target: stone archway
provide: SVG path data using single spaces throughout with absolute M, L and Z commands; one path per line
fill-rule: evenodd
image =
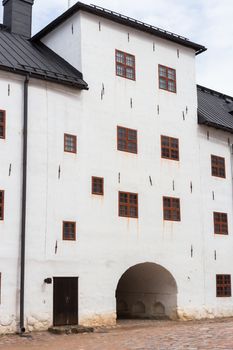
M 117 319 L 126 318 L 157 319 L 176 318 L 177 300 L 177 287 L 175 279 L 168 270 L 157 264 L 148 262 L 135 265 L 128 269 L 121 277 L 118 283 L 116 291 Z

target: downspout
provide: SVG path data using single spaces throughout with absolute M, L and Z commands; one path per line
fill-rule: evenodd
M 28 126 L 28 87 L 29 79 L 26 75 L 24 83 L 24 94 L 23 117 L 23 157 L 22 190 L 22 201 L 21 224 L 21 246 L 20 257 L 21 261 L 20 270 L 20 334 L 23 334 L 25 332 L 24 315 L 24 305 L 25 283 L 25 249 L 26 227 L 26 210 L 27 188 L 27 148 Z

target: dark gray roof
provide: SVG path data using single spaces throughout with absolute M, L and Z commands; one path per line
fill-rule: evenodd
M 197 87 L 198 103 L 198 120 L 199 124 L 203 124 L 207 125 L 233 133 L 233 97 L 229 96 L 213 90 L 206 88 L 202 86 L 198 85 Z
M 2 25 L 0 25 L 0 70 L 10 71 L 19 74 L 27 74 L 34 78 L 42 79 L 54 82 L 73 86 L 82 89 L 87 89 L 87 84 L 83 79 L 81 73 L 55 53 L 43 44 L 40 42 L 34 43 L 22 36 L 8 32 L 6 28 Z
M 88 5 L 78 2 L 70 8 L 60 16 L 53 21 L 49 24 L 32 38 L 33 41 L 40 39 L 50 32 L 55 28 L 65 21 L 71 16 L 75 13 L 81 10 L 110 20 L 136 29 L 145 32 L 149 33 L 156 36 L 179 44 L 193 49 L 195 50 L 196 54 L 206 51 L 206 48 L 203 46 L 190 41 L 186 38 L 181 36 L 164 30 L 145 23 L 140 21 L 107 9 L 98 6 L 92 5 Z

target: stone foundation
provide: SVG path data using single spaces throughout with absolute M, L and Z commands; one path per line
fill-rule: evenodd
M 90 327 L 108 326 L 112 326 L 116 325 L 116 314 L 114 311 L 113 313 L 103 314 L 95 314 L 91 316 L 87 317 L 81 317 L 79 323 L 85 326 Z
M 230 307 L 220 308 L 210 308 L 204 307 L 199 309 L 191 308 L 184 309 L 180 308 L 177 309 L 177 316 L 179 320 L 183 321 L 196 320 L 207 319 L 222 318 L 233 317 L 233 307 L 229 308 Z

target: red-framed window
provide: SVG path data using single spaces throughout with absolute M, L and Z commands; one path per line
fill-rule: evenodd
M 163 197 L 163 216 L 164 220 L 173 221 L 179 221 L 181 220 L 180 209 L 180 200 L 179 198 L 169 197 Z
M 166 136 L 161 135 L 161 157 L 164 158 L 179 161 L 179 139 Z
M 104 178 L 100 177 L 92 177 L 92 194 L 99 195 L 104 195 Z
M 76 222 L 67 221 L 63 221 L 63 240 L 76 240 Z
M 119 192 L 119 216 L 125 217 L 138 218 L 138 195 L 137 193 L 123 192 Z
M 214 233 L 217 234 L 228 235 L 228 220 L 227 213 L 214 212 L 213 214 L 214 224 Z
M 219 297 L 231 297 L 231 275 L 229 274 L 217 274 L 216 277 L 216 296 Z
M 122 77 L 132 80 L 136 80 L 135 67 L 135 56 L 118 50 L 115 50 L 115 55 L 116 71 L 116 75 Z
M 137 130 L 127 128 L 119 126 L 117 128 L 117 148 L 118 150 L 137 154 Z
M 75 135 L 68 134 L 64 134 L 64 151 L 67 152 L 73 153 L 77 153 L 77 136 Z
M 6 131 L 5 133 L 6 125 L 6 111 L 4 110 L 0 110 L 0 138 L 5 139 L 5 135 Z
M 159 78 L 159 88 L 165 90 L 175 93 L 176 93 L 176 70 L 169 67 L 163 66 L 164 65 L 160 65 L 158 66 Z
M 0 220 L 4 220 L 4 191 L 2 190 L 0 190 Z
M 225 164 L 225 158 L 214 155 L 211 155 L 211 162 L 212 176 L 224 178 L 226 177 Z

